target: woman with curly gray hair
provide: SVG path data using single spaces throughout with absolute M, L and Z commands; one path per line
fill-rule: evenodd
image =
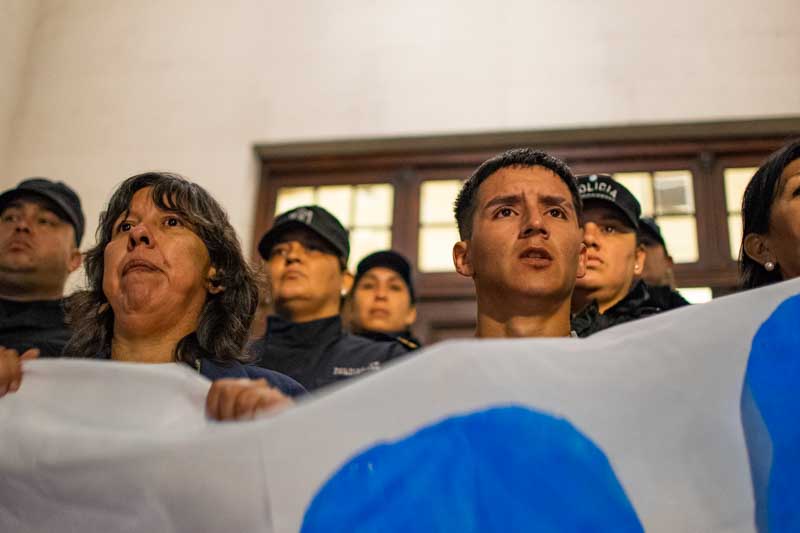
M 70 297 L 68 309 L 73 335 L 63 352 L 66 357 L 101 358 L 119 361 L 155 363 L 178 362 L 187 364 L 214 382 L 209 393 L 207 407 L 209 415 L 218 419 L 245 418 L 288 402 L 288 396 L 302 394 L 303 388 L 287 376 L 247 364 L 249 360 L 243 349 L 258 299 L 257 285 L 252 271 L 244 259 L 239 242 L 224 210 L 203 188 L 175 174 L 150 172 L 128 178 L 115 191 L 105 212 L 101 214 L 97 244 L 87 253 L 84 261 L 89 288 Z M 14 391 L 20 386 L 18 374 L 8 387 Z M 3 378 L 0 364 L 0 383 Z

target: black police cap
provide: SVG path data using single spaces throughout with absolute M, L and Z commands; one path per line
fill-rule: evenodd
M 652 240 L 657 242 L 666 249 L 666 244 L 662 234 L 660 228 L 654 219 L 649 217 L 642 217 L 640 220 L 640 233 L 642 237 L 648 237 Z
M 641 215 L 641 206 L 633 194 L 621 184 L 608 175 L 602 174 L 590 174 L 577 177 L 579 195 L 583 202 L 596 200 L 610 204 L 623 214 L 633 229 L 639 230 L 639 219 Z
M 362 259 L 357 266 L 353 287 L 356 286 L 363 275 L 373 268 L 378 267 L 383 267 L 395 271 L 403 280 L 408 287 L 411 303 L 416 302 L 414 288 L 412 280 L 412 273 L 411 266 L 404 256 L 392 250 L 386 250 L 373 253 Z
M 320 206 L 311 205 L 296 208 L 281 214 L 276 218 L 271 228 L 267 231 L 259 242 L 258 249 L 261 256 L 265 259 L 269 258 L 270 251 L 279 238 L 285 231 L 295 228 L 307 228 L 321 237 L 330 244 L 337 254 L 346 262 L 349 257 L 350 248 L 347 230 L 342 225 L 336 217 Z
M 45 178 L 37 177 L 27 179 L 19 183 L 16 188 L 10 189 L 0 194 L 0 209 L 4 208 L 9 203 L 18 198 L 26 196 L 36 196 L 46 199 L 54 207 L 54 211 L 60 218 L 73 226 L 75 235 L 76 245 L 80 245 L 85 230 L 85 220 L 81 205 L 80 198 L 74 190 L 62 182 L 55 182 Z

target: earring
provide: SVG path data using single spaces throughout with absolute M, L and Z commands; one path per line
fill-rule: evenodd
M 765 270 L 772 272 L 775 268 L 776 264 L 775 263 L 771 261 L 767 261 L 764 265 Z

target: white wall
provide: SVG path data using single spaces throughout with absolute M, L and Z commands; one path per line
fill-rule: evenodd
M 371 0 L 217 1 L 41 0 L 27 54 L 23 45 L 10 63 L 25 61 L 23 91 L 18 95 L 1 185 L 10 186 L 22 177 L 36 174 L 68 179 L 82 194 L 91 230 L 114 185 L 131 174 L 155 168 L 181 172 L 204 184 L 226 207 L 246 244 L 251 238 L 257 171 L 251 147 L 255 142 L 631 123 L 800 115 L 800 33 L 796 29 L 800 8 L 798 0 L 675 0 L 668 2 L 633 0 L 537 0 L 492 2 L 464 0 L 419 0 L 376 2 Z M 34 12 L 23 2 L 12 2 L 22 23 Z M 0 106 L 0 122 L 8 113 Z
M 8 147 L 18 101 L 22 94 L 29 49 L 31 45 L 39 0 L 1 0 L 0 5 L 0 175 L 3 180 L 7 179 L 13 183 L 3 172 L 8 162 Z M 4 185 L 7 181 L 1 181 Z

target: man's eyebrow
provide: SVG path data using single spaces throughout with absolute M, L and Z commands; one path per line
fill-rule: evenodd
M 521 199 L 520 195 L 511 194 L 513 195 L 509 195 L 497 196 L 488 201 L 484 206 L 484 210 L 499 205 L 517 205 L 521 203 Z
M 13 199 L 3 206 L 0 212 L 4 212 L 9 209 L 16 209 L 20 210 L 24 209 L 25 202 L 35 205 L 39 210 L 47 213 L 55 217 L 60 221 L 64 219 L 59 213 L 56 208 L 45 202 L 37 199 L 28 200 L 24 199 Z
M 563 196 L 557 195 L 545 195 L 540 197 L 540 203 L 549 206 L 556 206 L 569 207 L 574 210 L 573 203 L 567 198 Z

